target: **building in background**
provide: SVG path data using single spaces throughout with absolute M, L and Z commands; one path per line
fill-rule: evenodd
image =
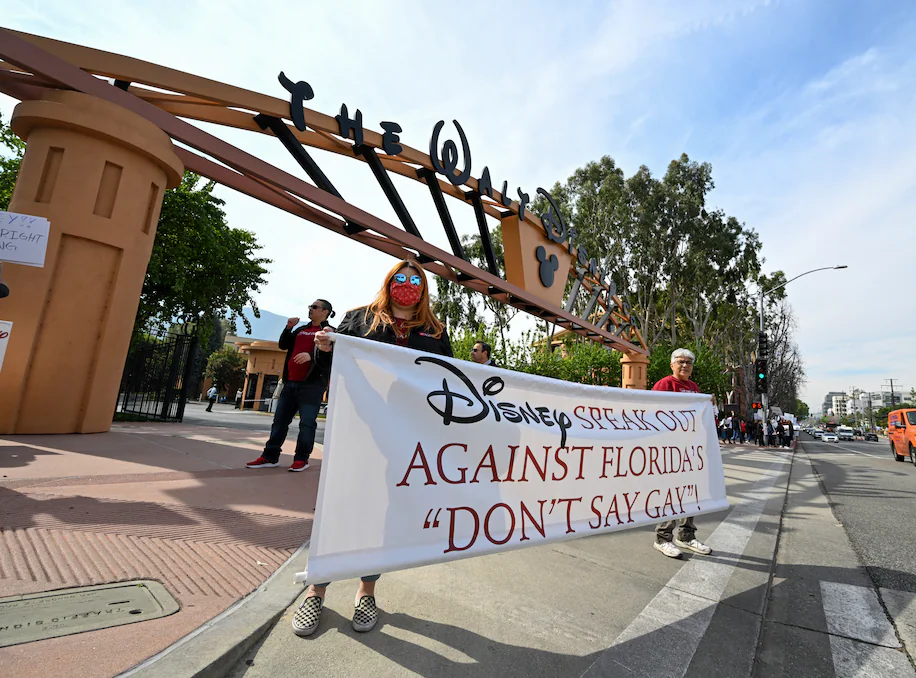
M 845 392 L 829 392 L 824 398 L 822 409 L 822 413 L 829 416 L 834 409 L 834 397 L 845 397 Z M 832 413 L 836 414 L 840 415 L 835 412 Z

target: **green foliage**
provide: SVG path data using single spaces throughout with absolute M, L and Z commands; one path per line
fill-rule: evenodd
M 208 357 L 205 376 L 213 380 L 214 384 L 220 392 L 227 391 L 232 391 L 240 387 L 244 379 L 247 358 L 238 352 L 233 346 L 223 346 Z
M 809 417 L 809 406 L 804 402 L 799 399 L 796 399 L 795 404 L 795 409 L 793 413 L 799 420 Z
M 0 146 L 5 147 L 6 151 L 12 152 L 12 157 L 6 157 L 6 154 L 0 155 L 0 210 L 7 211 L 25 150 L 25 143 L 15 135 L 0 114 Z
M 225 202 L 213 196 L 214 182 L 209 182 L 198 188 L 200 177 L 187 171 L 180 186 L 167 192 L 164 198 L 154 246 L 143 288 L 134 331 L 166 327 L 174 321 L 184 324 L 191 323 L 202 338 L 206 338 L 213 328 L 214 318 L 225 314 L 232 322 L 240 316 L 250 332 L 250 324 L 241 312 L 248 304 L 259 318 L 257 306 L 251 295 L 265 282 L 264 276 L 269 259 L 256 257 L 256 253 L 260 248 L 251 232 L 228 227 L 222 206 Z

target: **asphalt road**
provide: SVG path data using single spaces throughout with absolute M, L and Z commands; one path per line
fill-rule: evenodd
M 239 411 L 234 408 L 234 404 L 216 404 L 211 412 L 206 412 L 206 402 L 199 402 L 190 401 L 186 403 L 183 422 L 189 424 L 238 429 L 263 432 L 266 438 L 269 434 L 273 419 L 272 414 L 256 412 L 248 410 Z M 323 443 L 325 420 L 319 418 L 316 436 L 316 443 Z M 298 418 L 294 418 L 287 438 L 294 438 L 298 431 Z
M 912 539 L 913 527 L 916 523 L 916 468 L 911 462 L 896 462 L 892 456 L 886 438 L 879 442 L 857 442 L 822 443 L 802 433 L 802 449 L 809 457 L 827 493 L 834 512 L 842 523 L 853 546 L 877 586 L 916 593 L 916 540 Z

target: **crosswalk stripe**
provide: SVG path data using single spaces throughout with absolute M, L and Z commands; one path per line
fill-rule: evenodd
M 582 678 L 617 675 L 648 676 L 663 678 L 683 678 L 695 652 L 707 630 L 718 603 L 725 591 L 739 558 L 744 552 L 766 504 L 776 493 L 774 485 L 790 458 L 783 454 L 745 496 L 745 500 L 734 508 L 713 532 L 708 541 L 713 551 L 712 556 L 693 558 L 680 569 L 618 637 L 583 674 Z M 664 649 L 665 659 L 631 642 L 664 629 Z M 716 554 L 728 554 L 727 558 Z
M 822 602 L 829 633 L 874 644 L 892 648 L 901 647 L 893 628 L 880 604 L 875 590 L 861 586 L 822 581 L 820 583 Z
M 868 644 L 834 635 L 829 635 L 835 678 L 912 678 L 916 673 L 903 652 L 889 648 Z

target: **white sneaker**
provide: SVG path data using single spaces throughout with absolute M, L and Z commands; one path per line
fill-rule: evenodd
M 653 545 L 655 549 L 659 551 L 669 558 L 680 558 L 681 552 L 673 543 L 668 541 L 660 543 L 656 541 Z
M 709 555 L 711 552 L 711 548 L 706 545 L 695 538 L 688 542 L 684 542 L 676 538 L 674 540 L 674 544 L 683 549 L 687 549 L 703 555 Z

